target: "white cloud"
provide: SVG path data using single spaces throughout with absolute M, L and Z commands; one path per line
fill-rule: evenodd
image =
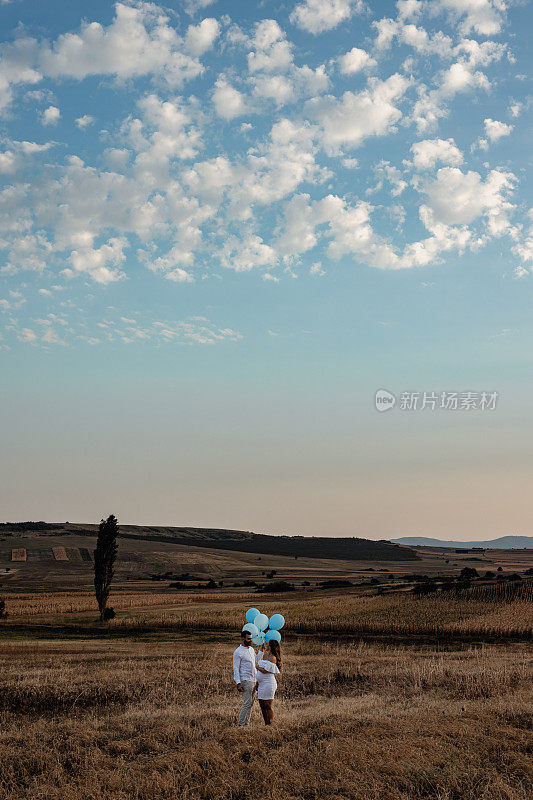
M 514 126 L 488 118 L 484 119 L 485 133 L 488 140 L 492 143 L 499 141 L 503 137 L 508 136 L 512 131 Z
M 487 41 L 480 43 L 472 39 L 462 39 L 453 50 L 453 55 L 462 57 L 469 69 L 473 69 L 479 66 L 487 66 L 493 62 L 501 60 L 507 51 L 507 44 L 491 41 Z
M 90 75 L 107 74 L 125 78 L 154 74 L 160 75 L 172 86 L 180 86 L 184 81 L 195 77 L 202 72 L 202 66 L 198 60 L 185 51 L 185 44 L 158 7 L 149 3 L 140 3 L 135 7 L 116 2 L 115 7 L 115 17 L 109 26 L 104 26 L 97 22 L 84 23 L 78 32 L 63 34 L 51 45 L 43 45 L 40 51 L 38 64 L 41 72 L 50 77 L 68 77 L 82 79 Z M 196 33 L 191 32 L 189 43 L 192 48 L 201 48 L 213 34 L 213 25 L 202 28 L 202 22 Z
M 248 64 L 254 96 L 272 100 L 280 107 L 306 96 L 315 96 L 328 88 L 329 81 L 324 64 L 313 69 L 306 65 L 296 66 L 293 60 L 293 45 L 288 41 L 284 32 L 275 20 L 263 20 L 255 25 L 254 34 L 249 43 L 253 49 L 248 54 Z
M 104 157 L 107 164 L 113 169 L 120 170 L 125 168 L 131 156 L 131 151 L 124 148 L 107 148 L 104 152 Z
M 397 0 L 396 4 L 398 11 L 398 19 L 401 21 L 409 21 L 418 18 L 422 13 L 424 6 L 423 0 Z
M 231 268 L 238 272 L 249 271 L 257 267 L 270 267 L 276 264 L 278 259 L 276 251 L 270 246 L 264 243 L 261 237 L 255 234 L 250 234 L 242 238 L 230 237 L 225 246 L 222 258 L 222 264 L 227 268 Z
M 182 0 L 184 7 L 188 14 L 193 15 L 198 11 L 210 6 L 214 4 L 218 0 Z
M 378 51 L 389 49 L 395 39 L 400 43 L 411 47 L 418 53 L 424 55 L 434 54 L 443 57 L 450 57 L 453 51 L 451 38 L 440 31 L 430 36 L 425 28 L 417 26 L 411 23 L 407 23 L 401 18 L 395 20 L 388 18 L 374 21 L 372 25 L 377 31 L 377 36 L 375 42 L 375 47 Z
M 49 344 L 58 344 L 63 346 L 67 346 L 65 340 L 60 337 L 57 333 L 51 326 L 47 326 L 44 331 L 41 337 L 41 342 L 46 345 Z
M 460 20 L 460 30 L 466 34 L 472 31 L 481 35 L 489 36 L 499 33 L 503 24 L 507 4 L 506 0 L 433 0 L 433 5 L 436 9 L 446 12 L 453 22 Z
M 390 162 L 382 160 L 375 166 L 374 170 L 379 178 L 379 182 L 378 187 L 381 188 L 384 182 L 389 183 L 391 188 L 391 195 L 394 197 L 399 197 L 407 187 L 407 181 L 403 180 L 401 170 L 390 164 Z M 371 194 L 372 190 L 367 189 L 367 193 Z
M 481 137 L 476 141 L 472 147 L 472 151 L 477 147 L 483 150 L 488 150 L 490 144 L 498 142 L 502 138 L 508 136 L 513 130 L 514 126 L 488 118 L 484 120 L 485 133 L 485 137 Z
M 93 124 L 95 120 L 93 116 L 89 115 L 83 115 L 75 120 L 75 124 L 76 124 L 78 128 L 83 129 Z
M 340 70 L 342 74 L 349 75 L 356 73 L 368 67 L 372 67 L 377 64 L 376 60 L 373 58 L 364 50 L 354 47 L 339 59 Z
M 203 54 L 213 47 L 215 41 L 219 34 L 220 28 L 219 24 L 215 18 L 208 18 L 203 20 L 196 26 L 192 25 L 188 28 L 185 38 L 185 49 L 194 56 L 199 56 Z
M 329 240 L 327 251 L 330 258 L 338 259 L 347 254 L 353 254 L 364 263 L 380 269 L 402 269 L 425 266 L 439 261 L 442 254 L 451 250 L 463 251 L 468 247 L 480 246 L 491 238 L 509 234 L 516 239 L 516 232 L 509 220 L 509 213 L 515 208 L 508 199 L 516 180 L 514 175 L 496 170 L 491 171 L 485 180 L 476 172 L 463 173 L 458 168 L 446 167 L 439 170 L 435 179 L 426 183 L 421 189 L 429 201 L 419 207 L 420 218 L 430 235 L 425 239 L 407 244 L 401 253 L 373 229 L 371 218 L 373 208 L 370 204 L 359 200 L 352 205 L 343 198 L 331 194 L 318 201 L 311 201 L 310 195 L 298 195 L 286 204 L 283 211 L 283 223 L 279 227 L 276 249 L 286 258 L 312 250 L 321 239 Z M 469 227 L 474 223 L 482 226 L 481 234 Z M 527 244 L 520 251 L 518 245 L 515 251 L 521 256 L 527 252 Z M 383 167 L 386 175 L 388 163 L 384 162 Z M 399 175 L 393 174 L 394 181 Z
M 310 203 L 310 196 L 306 194 L 301 194 L 293 197 L 285 206 L 283 210 L 283 224 L 278 230 L 279 236 L 276 242 L 276 247 L 279 252 L 284 255 L 300 254 L 312 249 L 317 245 L 317 238 L 315 231 L 316 223 Z
M 363 8 L 362 0 L 305 0 L 296 6 L 290 16 L 290 21 L 299 28 L 315 35 L 335 28 L 342 22 L 348 19 L 355 13 L 361 12 Z
M 295 99 L 295 93 L 292 81 L 286 75 L 262 75 L 254 80 L 254 95 L 268 99 L 274 100 L 278 106 L 282 106 L 294 99 Z
M 317 147 L 314 140 L 317 133 L 311 125 L 297 124 L 287 119 L 282 119 L 272 126 L 268 140 L 260 147 L 251 149 L 248 154 L 247 163 L 247 170 L 243 177 L 241 194 L 235 198 L 237 202 L 252 203 L 267 205 L 288 196 L 304 181 L 314 181 L 318 176 L 319 171 L 315 159 Z
M 137 152 L 135 167 L 139 174 L 143 174 L 143 180 L 156 184 L 168 179 L 169 163 L 173 160 L 186 160 L 194 157 L 202 146 L 201 133 L 193 122 L 191 108 L 179 97 L 163 101 L 157 94 L 150 94 L 140 99 L 137 103 L 142 119 L 130 118 L 125 127 L 125 132 L 129 139 L 129 143 Z
M 16 153 L 12 150 L 7 150 L 0 153 L 0 174 L 7 174 L 15 172 L 17 168 L 17 157 Z
M 523 262 L 533 266 L 533 208 L 530 208 L 528 214 L 529 222 L 525 238 L 513 247 L 513 252 L 517 254 Z M 518 267 L 517 271 L 522 277 L 523 271 Z
M 0 111 L 4 111 L 10 104 L 13 98 L 13 86 L 20 84 L 35 84 L 41 80 L 42 76 L 35 64 L 38 46 L 36 41 L 28 37 L 24 37 L 16 40 L 12 43 L 0 45 Z
M 433 168 L 437 162 L 453 166 L 457 166 L 463 162 L 463 155 L 452 138 L 446 140 L 440 139 L 425 140 L 415 143 L 410 147 L 413 154 L 413 164 L 415 168 L 420 170 Z
M 194 278 L 186 271 L 178 267 L 173 270 L 165 275 L 165 278 L 174 282 L 187 283 L 194 282 Z
M 490 234 L 497 236 L 509 231 L 510 225 L 507 213 L 514 207 L 507 198 L 514 186 L 515 176 L 511 173 L 506 173 L 499 170 L 492 170 L 484 182 L 479 173 L 472 171 L 464 173 L 457 167 L 444 167 L 439 169 L 435 180 L 427 184 L 425 189 L 435 221 L 449 226 L 469 224 L 481 216 L 486 217 Z
M 322 128 L 322 138 L 325 149 L 331 154 L 340 153 L 344 146 L 357 148 L 367 137 L 384 135 L 392 130 L 394 126 L 402 117 L 402 113 L 395 103 L 402 98 L 410 84 L 408 79 L 396 73 L 384 81 L 372 80 L 368 88 L 358 93 L 346 92 L 340 100 L 330 96 L 309 101 L 307 105 L 308 113 L 319 122 Z
M 197 57 L 211 48 L 219 32 L 219 23 L 213 19 L 207 19 L 188 29 L 185 38 L 180 37 L 160 8 L 151 3 L 138 1 L 134 6 L 119 2 L 115 3 L 115 17 L 108 26 L 95 22 L 83 23 L 78 31 L 62 34 L 51 44 L 27 37 L 17 39 L 13 44 L 3 44 L 0 48 L 0 111 L 12 103 L 14 86 L 25 83 L 36 84 L 46 77 L 53 78 L 66 77 L 80 80 L 91 75 L 108 75 L 123 79 L 145 76 L 158 76 L 165 80 L 170 87 L 177 87 L 201 74 L 204 68 Z
M 61 112 L 56 106 L 50 106 L 43 111 L 41 119 L 43 125 L 56 125 L 61 117 Z
M 226 156 L 220 156 L 203 162 L 194 163 L 193 167 L 183 173 L 183 179 L 186 185 L 190 187 L 192 192 L 202 200 L 215 204 L 219 203 L 224 192 L 227 188 L 237 183 L 239 172 Z
M 225 119 L 229 120 L 241 115 L 246 112 L 245 100 L 244 95 L 228 83 L 224 75 L 220 75 L 217 79 L 213 93 L 213 101 L 217 115 Z
M 23 342 L 34 343 L 37 341 L 37 334 L 31 329 L 27 328 L 23 328 L 20 332 L 19 337 L 18 335 L 19 340 Z
M 26 141 L 17 141 L 9 140 L 5 143 L 9 146 L 4 152 L 0 152 L 0 174 L 10 174 L 14 173 L 18 170 L 28 161 L 30 157 L 46 151 L 52 146 L 52 143 L 39 144 L 34 142 Z
M 79 250 L 73 250 L 70 257 L 73 268 L 77 272 L 87 272 L 95 282 L 105 284 L 119 280 L 125 276 L 116 267 L 125 261 L 125 255 L 123 251 L 127 244 L 125 238 L 111 238 L 107 243 L 96 249 L 89 246 Z
M 438 10 L 459 14 L 460 33 L 448 36 L 434 28 L 436 4 L 398 0 L 396 18 L 376 22 L 376 49 L 368 52 L 351 44 L 369 46 L 364 31 L 354 24 L 326 51 L 311 50 L 312 65 L 296 66 L 298 49 L 274 18 L 235 26 L 227 19 L 198 19 L 181 34 L 174 13 L 140 0 L 118 3 L 110 25 L 90 22 L 45 44 L 25 38 L 3 48 L 0 63 L 0 102 L 9 100 L 18 85 L 51 78 L 82 80 L 91 74 L 116 78 L 112 90 L 123 89 L 114 119 L 106 114 L 105 127 L 93 141 L 100 144 L 91 167 L 72 155 L 73 142 L 45 167 L 28 163 L 52 145 L 2 140 L 0 168 L 13 184 L 0 191 L 0 272 L 9 276 L 23 270 L 57 272 L 104 284 L 124 278 L 134 258 L 165 280 L 183 284 L 206 278 L 217 264 L 240 271 L 261 271 L 283 264 L 287 274 L 297 266 L 299 256 L 317 249 L 306 265 L 313 275 L 323 274 L 322 259 L 352 256 L 348 261 L 394 270 L 438 262 L 445 252 L 479 246 L 493 236 L 510 234 L 521 259 L 530 239 L 511 223 L 513 176 L 500 170 L 484 175 L 470 172 L 448 126 L 445 134 L 421 134 L 413 141 L 412 122 L 423 132 L 448 113 L 454 96 L 490 88 L 487 66 L 511 54 L 505 44 L 466 38 L 471 30 L 478 36 L 482 6 L 503 7 L 480 0 L 475 23 L 475 2 L 438 4 Z M 346 22 L 359 2 L 295 2 L 291 21 L 314 34 Z M 204 72 L 199 58 L 221 39 L 222 56 L 189 93 L 175 87 Z M 402 223 L 416 206 L 427 237 L 404 245 Z M 372 137 L 398 133 L 390 150 L 370 148 L 359 164 L 352 151 Z M 380 77 L 365 78 L 364 89 L 342 93 L 346 77 L 379 66 Z M 507 135 L 514 126 L 486 118 L 485 142 L 494 142 Z M 64 101 L 55 100 L 53 80 L 37 99 L 45 116 Z M 116 335 L 125 341 L 148 334 L 132 323 L 130 332 L 118 327 Z M 74 122 L 82 130 L 95 121 L 89 113 Z M 388 77 L 387 63 L 401 64 L 397 73 Z M 508 113 L 517 116 L 523 105 L 514 101 Z M 91 98 L 77 113 L 98 108 Z M 395 46 L 389 60 L 376 50 Z M 367 195 L 383 190 L 373 208 Z M 254 114 L 253 122 L 240 123 L 244 114 Z M 107 80 L 78 88 L 82 93 Z M 220 125 L 221 120 L 239 120 L 233 125 Z M 419 93 L 410 103 L 409 88 Z M 76 140 L 70 125 L 64 131 Z M 383 232 L 390 225 L 392 240 Z M 359 170 L 347 175 L 342 168 Z M 128 97 L 134 98 L 123 112 Z
M 291 65 L 293 60 L 292 47 L 276 20 L 268 19 L 257 23 L 252 41 L 253 50 L 248 55 L 249 72 L 254 73 L 261 71 L 269 72 L 278 71 L 286 71 Z
M 477 88 L 488 90 L 490 86 L 488 79 L 482 71 L 473 72 L 470 64 L 459 60 L 442 72 L 435 78 L 439 88 L 429 91 L 425 85 L 418 86 L 419 97 L 413 108 L 412 117 L 415 122 L 419 132 L 423 132 L 434 127 L 440 118 L 448 114 L 447 102 L 454 98 L 456 94 L 473 90 Z

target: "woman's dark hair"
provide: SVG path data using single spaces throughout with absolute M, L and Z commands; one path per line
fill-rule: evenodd
M 280 644 L 275 640 L 269 640 L 269 644 L 271 652 L 276 658 L 276 664 L 281 672 L 282 666 L 281 651 Z

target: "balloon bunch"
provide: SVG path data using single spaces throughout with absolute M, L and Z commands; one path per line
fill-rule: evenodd
M 275 614 L 269 618 L 254 607 L 247 610 L 245 617 L 247 621 L 241 630 L 248 631 L 252 634 L 252 641 L 256 647 L 272 640 L 279 642 L 281 641 L 280 629 L 285 625 L 285 618 L 280 614 Z

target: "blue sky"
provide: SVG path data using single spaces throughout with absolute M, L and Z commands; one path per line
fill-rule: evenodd
M 3 0 L 0 72 L 0 312 L 2 517 L 94 520 L 111 511 L 128 522 L 226 526 L 285 533 L 370 536 L 435 535 L 465 539 L 531 532 L 525 497 L 531 480 L 531 271 L 533 256 L 533 214 L 528 177 L 531 158 L 530 6 L 492 0 L 435 0 L 364 3 L 350 0 L 305 0 L 285 3 L 189 2 L 154 3 Z M 394 392 L 498 391 L 495 410 L 375 411 L 374 392 L 382 387 Z

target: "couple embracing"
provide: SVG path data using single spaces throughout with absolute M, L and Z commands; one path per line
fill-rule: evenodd
M 251 632 L 242 630 L 241 635 L 241 645 L 233 652 L 233 660 L 234 680 L 238 689 L 243 695 L 243 703 L 238 720 L 239 727 L 249 725 L 256 688 L 265 725 L 271 725 L 274 717 L 273 703 L 277 685 L 275 674 L 281 673 L 281 655 L 279 642 L 273 640 L 261 646 L 256 653 L 253 647 Z

